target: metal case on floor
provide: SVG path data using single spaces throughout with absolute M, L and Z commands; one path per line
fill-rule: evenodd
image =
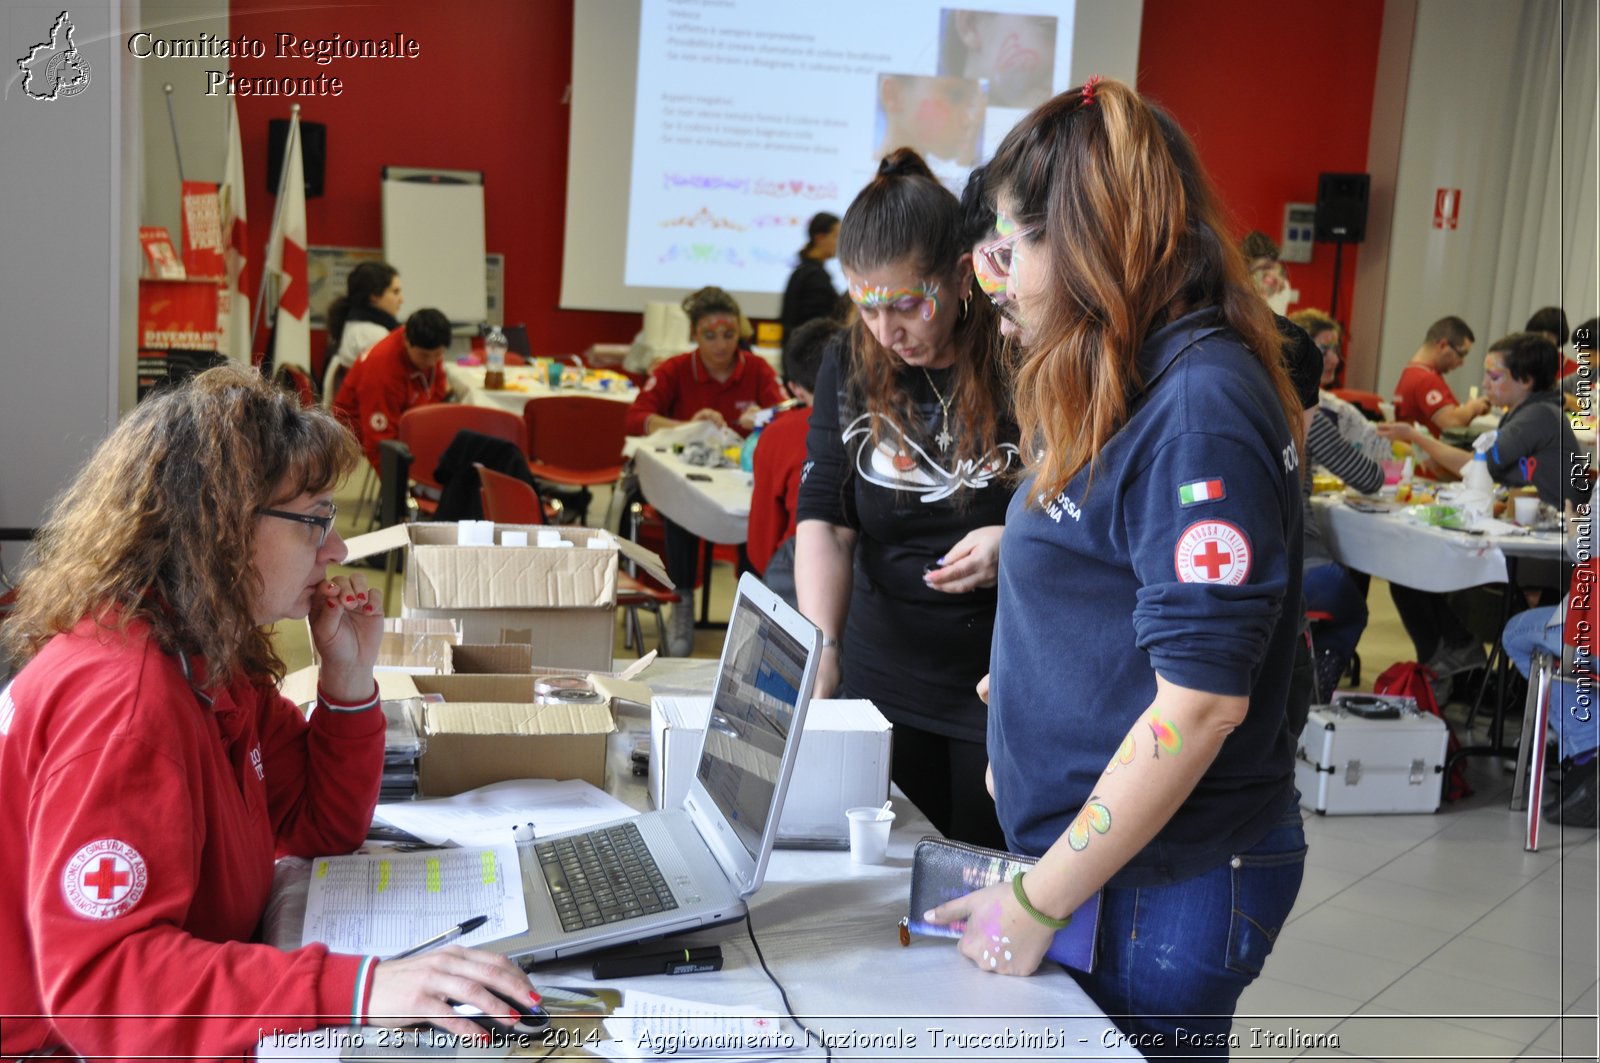
M 1419 710 L 1413 698 L 1342 693 L 1328 706 L 1313 707 L 1297 747 L 1295 771 L 1302 804 L 1322 815 L 1435 813 L 1440 805 L 1448 733 L 1443 719 Z

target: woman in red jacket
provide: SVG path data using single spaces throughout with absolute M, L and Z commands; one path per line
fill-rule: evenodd
M 345 853 L 362 843 L 379 792 L 385 725 L 372 672 L 382 632 L 383 599 L 359 574 L 329 579 L 326 568 L 346 555 L 333 523 L 332 489 L 358 460 L 352 437 L 324 409 L 306 409 L 251 370 L 226 365 L 142 404 L 101 444 L 48 519 L 2 641 L 21 671 L 0 697 L 0 834 L 11 868 L 0 883 L 0 967 L 5 1053 L 198 1058 L 247 1055 L 264 1032 L 356 1023 L 403 1024 L 428 1021 L 468 1038 L 482 1031 L 446 1006 L 447 996 L 501 1016 L 510 1010 L 489 992 L 531 994 L 527 976 L 500 955 L 452 947 L 398 961 L 331 953 L 319 944 L 288 952 L 251 942 L 268 900 L 276 856 Z M 317 707 L 308 720 L 274 689 L 284 670 L 269 625 L 307 617 L 322 662 Z

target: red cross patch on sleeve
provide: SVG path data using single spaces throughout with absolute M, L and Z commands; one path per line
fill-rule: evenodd
M 1187 583 L 1241 584 L 1248 578 L 1251 565 L 1251 550 L 1248 538 L 1238 527 L 1227 521 L 1207 520 L 1190 524 L 1180 536 L 1175 551 L 1175 568 L 1178 580 Z
M 115 918 L 131 910 L 141 898 L 148 883 L 148 870 L 142 855 L 130 845 L 114 839 L 101 839 L 81 847 L 68 861 L 62 875 L 61 885 L 66 903 L 79 915 L 93 919 Z

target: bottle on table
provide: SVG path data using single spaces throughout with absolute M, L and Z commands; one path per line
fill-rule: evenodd
M 491 327 L 484 340 L 486 359 L 485 388 L 492 390 L 504 389 L 505 385 L 505 358 L 507 347 L 505 335 L 499 327 Z

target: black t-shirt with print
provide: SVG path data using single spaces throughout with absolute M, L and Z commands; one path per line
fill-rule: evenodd
M 979 463 L 960 463 L 938 447 L 944 413 L 933 386 L 950 402 L 950 370 L 902 369 L 899 384 L 912 399 L 918 420 L 907 439 L 889 425 L 875 448 L 864 398 L 849 386 L 847 335 L 829 347 L 820 368 L 808 438 L 807 466 L 800 492 L 798 520 L 822 520 L 857 531 L 853 593 L 843 643 L 845 680 L 839 696 L 870 698 L 891 720 L 960 739 L 983 741 L 987 714 L 973 687 L 988 670 L 996 603 L 994 588 L 953 595 L 928 588 L 923 571 L 975 528 L 1003 524 L 1019 468 L 1015 426 L 1008 419 L 1001 424 L 1000 444 Z M 959 438 L 959 422 L 948 427 Z

